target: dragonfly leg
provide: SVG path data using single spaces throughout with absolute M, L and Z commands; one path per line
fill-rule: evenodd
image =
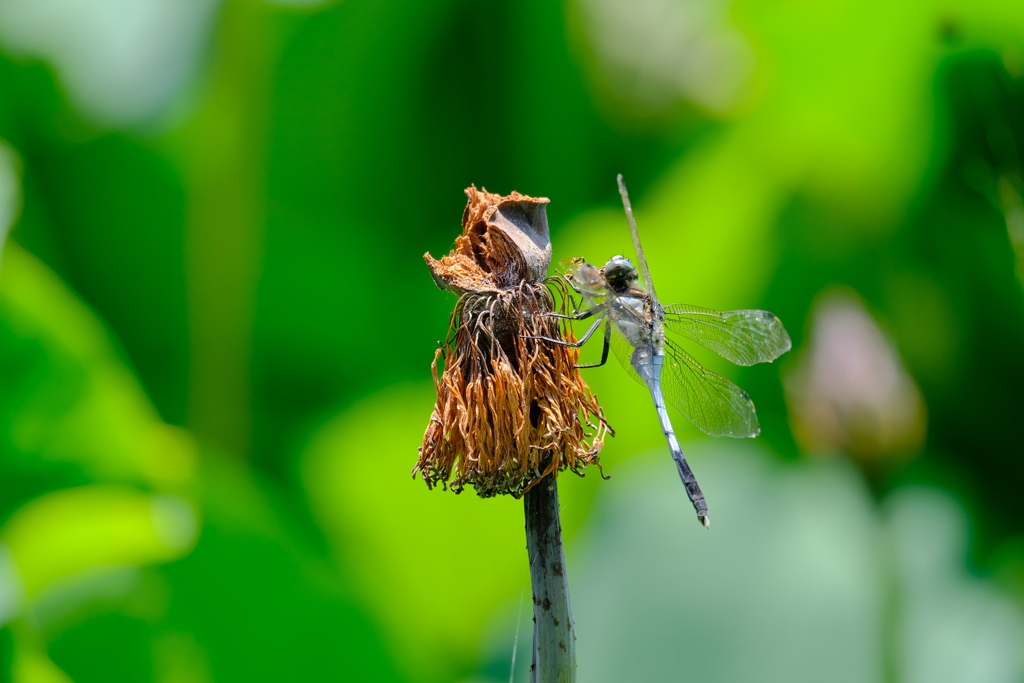
M 586 343 L 593 334 L 604 319 L 603 315 L 594 322 L 581 339 L 576 342 L 566 342 L 568 341 L 542 336 L 535 336 L 521 335 L 521 338 L 534 339 L 539 339 L 565 346 L 577 348 Z M 593 309 L 584 312 L 588 317 L 593 315 Z M 584 319 L 582 318 L 568 316 L 563 316 L 567 318 L 578 319 Z
M 562 277 L 563 281 L 576 293 L 582 295 L 582 291 L 580 287 L 574 282 L 573 282 L 572 278 L 567 276 L 567 274 L 563 274 Z
M 574 282 L 569 274 L 555 270 L 559 274 L 556 276 L 552 276 L 546 279 L 545 278 L 545 283 L 553 281 L 561 281 L 570 287 L 575 292 L 578 294 L 582 294 L 581 288 Z
M 575 314 L 571 316 L 564 316 L 566 318 L 579 321 L 584 320 L 595 315 L 598 311 L 603 310 L 599 307 L 594 307 Z
M 547 312 L 540 314 L 543 317 L 547 317 L 579 321 L 580 320 L 584 320 L 592 316 L 600 310 L 599 308 L 592 308 L 581 312 L 576 313 L 573 315 L 569 315 L 553 312 Z
M 611 330 L 611 324 L 609 320 L 605 327 L 604 340 L 602 352 L 602 356 L 600 362 L 594 364 L 576 365 L 576 369 L 600 367 L 604 365 L 607 361 L 609 353 Z

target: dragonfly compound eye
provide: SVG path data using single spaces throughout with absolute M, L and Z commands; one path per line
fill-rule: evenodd
M 605 277 L 612 286 L 617 290 L 622 287 L 628 287 L 635 283 L 638 278 L 638 273 L 636 269 L 629 260 L 621 256 L 613 256 L 606 264 L 603 270 Z

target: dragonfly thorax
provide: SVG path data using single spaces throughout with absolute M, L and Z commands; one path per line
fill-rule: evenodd
M 611 258 L 605 265 L 603 269 L 603 273 L 608 284 L 615 293 L 620 294 L 631 288 L 637 281 L 639 276 L 637 270 L 628 259 L 620 255 Z

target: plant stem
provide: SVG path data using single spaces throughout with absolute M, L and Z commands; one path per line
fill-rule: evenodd
M 572 683 L 576 680 L 575 637 L 571 614 L 559 515 L 559 507 L 556 482 L 553 476 L 549 476 L 527 491 L 524 497 L 527 543 L 533 593 L 534 629 L 531 683 Z

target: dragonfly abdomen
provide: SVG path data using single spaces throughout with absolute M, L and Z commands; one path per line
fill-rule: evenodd
M 709 527 L 708 509 L 704 496 L 677 440 L 664 399 L 661 387 L 661 372 L 663 368 L 665 355 L 657 353 L 650 355 L 638 355 L 643 353 L 643 349 L 637 349 L 634 353 L 633 364 L 637 371 L 647 384 L 655 404 L 662 431 L 666 439 L 669 449 L 687 493 L 700 521 L 705 527 Z

